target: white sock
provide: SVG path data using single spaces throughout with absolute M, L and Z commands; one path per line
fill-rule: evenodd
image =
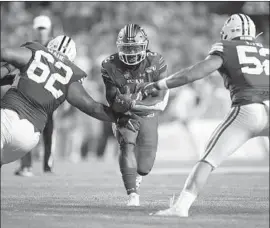
M 175 207 L 180 209 L 187 210 L 187 212 L 197 197 L 197 195 L 195 195 L 190 192 L 183 190 L 177 200 L 175 204 Z

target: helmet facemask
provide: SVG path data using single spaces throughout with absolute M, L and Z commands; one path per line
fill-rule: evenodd
M 117 46 L 120 60 L 124 62 L 125 64 L 130 65 L 136 65 L 142 61 L 146 58 L 146 52 L 148 44 L 148 41 L 144 41 L 146 42 L 135 43 L 137 42 L 127 43 L 118 43 Z
M 146 53 L 148 46 L 149 41 L 148 40 L 147 36 L 144 31 L 139 25 L 135 24 L 129 24 L 122 28 L 119 33 L 116 44 L 118 49 L 119 59 L 123 62 L 128 65 L 136 65 L 143 61 L 146 57 Z

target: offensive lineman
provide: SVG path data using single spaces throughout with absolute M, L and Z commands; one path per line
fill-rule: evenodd
M 152 168 L 155 160 L 157 148 L 158 136 L 158 114 L 166 108 L 169 94 L 168 91 L 160 91 L 142 100 L 141 94 L 137 92 L 139 83 L 152 82 L 167 77 L 167 66 L 163 58 L 160 54 L 148 50 L 148 45 L 149 41 L 143 29 L 138 24 L 127 24 L 119 32 L 116 44 L 118 49 L 118 53 L 113 54 L 102 62 L 102 67 L 101 71 L 106 90 L 106 99 L 115 112 L 118 119 L 118 123 L 115 130 L 116 137 L 120 146 L 119 164 L 122 177 L 128 196 L 127 206 L 140 206 L 138 190 L 143 176 L 148 175 Z M 126 96 L 119 99 L 120 92 Z
M 20 79 L 17 88 L 10 88 L 1 101 L 1 165 L 12 162 L 23 156 L 28 152 L 35 147 L 39 140 L 40 134 L 43 131 L 49 115 L 51 115 L 65 99 L 71 104 L 87 114 L 101 120 L 114 122 L 113 114 L 108 107 L 94 101 L 83 88 L 81 82 L 87 75 L 73 63 L 76 56 L 76 48 L 75 43 L 69 36 L 58 36 L 48 43 L 47 47 L 35 42 L 29 42 L 23 45 L 19 48 L 1 48 L 1 62 L 8 62 L 1 67 L 1 78 L 9 74 L 12 66 L 20 69 Z
M 169 209 L 157 212 L 157 215 L 162 215 L 167 216 L 174 215 L 184 217 L 188 216 L 189 209 L 195 200 L 205 184 L 211 172 L 216 168 L 229 156 L 251 138 L 261 136 L 269 136 L 269 48 L 264 46 L 260 43 L 256 43 L 256 29 L 254 23 L 249 16 L 241 14 L 235 14 L 227 19 L 221 31 L 221 41 L 213 45 L 206 59 L 190 67 L 177 72 L 169 77 L 156 83 L 149 84 L 143 88 L 144 93 L 148 94 L 157 90 L 172 88 L 184 85 L 207 76 L 218 69 L 223 78 L 226 88 L 230 91 L 232 103 L 231 111 L 213 133 L 206 147 L 204 155 L 195 166 L 189 175 L 185 183 L 184 188 L 181 193 L 175 204 Z

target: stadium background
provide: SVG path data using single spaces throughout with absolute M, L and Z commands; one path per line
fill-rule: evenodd
M 185 219 L 148 216 L 150 213 L 168 207 L 168 199 L 174 194 L 179 194 L 186 178 L 212 130 L 227 112 L 230 106 L 229 94 L 223 87 L 222 79 L 213 75 L 206 80 L 171 91 L 170 103 L 161 119 L 159 133 L 160 138 L 157 160 L 151 174 L 144 178 L 140 191 L 141 199 L 141 207 L 132 209 L 125 206 L 125 193 L 116 157 L 117 147 L 112 137 L 104 153 L 97 154 L 98 148 L 102 148 L 105 127 L 102 122 L 86 116 L 65 103 L 57 112 L 55 116 L 56 128 L 54 133 L 55 175 L 47 175 L 42 172 L 40 161 L 34 162 L 34 176 L 30 178 L 22 178 L 14 175 L 14 170 L 18 166 L 17 162 L 1 167 L 1 228 L 19 228 L 75 228 L 159 228 L 164 227 L 177 228 L 181 227 L 190 228 L 209 227 L 265 228 L 269 226 L 269 145 L 261 139 L 251 140 L 227 162 L 214 172 L 203 192 L 192 208 L 190 218 Z M 55 36 L 64 32 L 76 40 L 78 51 L 77 63 L 90 75 L 84 86 L 97 101 L 105 102 L 104 89 L 100 73 L 100 63 L 103 58 L 116 51 L 115 39 L 120 28 L 130 22 L 141 24 L 149 35 L 151 49 L 163 54 L 169 66 L 169 73 L 188 66 L 205 57 L 214 42 L 218 40 L 221 27 L 228 15 L 234 13 L 247 13 L 255 22 L 259 32 L 265 32 L 258 40 L 269 44 L 269 2 L 209 2 L 205 3 L 185 2 L 1 2 L 1 47 L 18 46 L 27 41 L 32 40 L 32 21 L 34 17 L 43 14 L 50 16 L 53 22 Z M 42 160 L 43 149 L 38 146 L 34 152 L 37 160 Z M 9 88 L 1 88 L 1 96 Z M 86 162 L 80 162 L 84 157 Z
M 218 41 L 221 27 L 229 14 L 241 12 L 248 14 L 254 20 L 257 27 L 257 33 L 264 32 L 258 39 L 264 43 L 269 43 L 269 4 L 264 2 L 125 2 L 1 2 L 1 47 L 18 46 L 27 41 L 32 40 L 32 21 L 35 16 L 46 15 L 52 18 L 54 35 L 65 33 L 73 38 L 77 45 L 77 57 L 76 62 L 89 76 L 84 85 L 91 96 L 98 101 L 105 103 L 104 88 L 100 71 L 100 63 L 107 56 L 117 51 L 115 43 L 118 31 L 127 23 L 138 23 L 144 28 L 150 39 L 150 49 L 161 53 L 167 61 L 170 73 L 192 64 L 204 58 L 214 42 Z M 222 78 L 215 74 L 206 79 L 181 88 L 172 90 L 169 104 L 166 110 L 162 115 L 160 121 L 159 135 L 160 139 L 157 159 L 164 160 L 196 160 L 202 151 L 207 139 L 211 132 L 230 108 L 229 92 L 224 89 Z M 68 159 L 74 162 L 78 162 L 82 159 L 91 159 L 97 155 L 97 149 L 103 141 L 103 134 L 111 134 L 103 123 L 87 116 L 75 109 L 64 103 L 54 116 L 56 125 L 55 127 L 53 152 L 56 159 Z M 269 156 L 269 146 L 264 139 L 253 139 L 231 158 L 236 159 L 253 159 L 262 160 Z M 115 157 L 117 153 L 117 148 L 114 138 L 111 137 L 104 152 L 98 154 L 99 158 Z M 43 151 L 37 146 L 35 153 L 37 160 Z M 1 96 L 9 88 L 4 86 L 1 90 Z

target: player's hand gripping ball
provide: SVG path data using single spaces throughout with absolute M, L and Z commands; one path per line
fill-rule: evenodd
M 121 113 L 125 113 L 131 109 L 134 104 L 135 101 L 132 97 L 130 93 L 130 91 L 127 91 L 123 94 L 122 95 L 118 88 L 116 94 L 112 107 L 113 111 Z
M 138 90 L 141 94 L 143 99 L 148 96 L 150 95 L 155 96 L 157 95 L 159 89 L 157 83 L 155 82 L 150 82 L 146 83 L 140 83 L 137 87 L 137 92 Z

